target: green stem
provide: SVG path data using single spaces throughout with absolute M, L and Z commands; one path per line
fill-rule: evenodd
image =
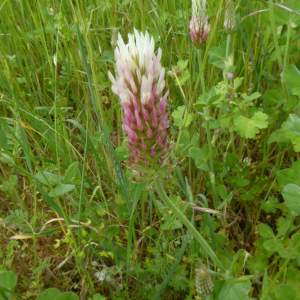
M 274 10 L 273 11 L 274 6 L 271 4 L 270 3 L 270 8 L 269 12 L 270 16 L 271 26 L 273 37 L 275 48 L 277 58 L 280 70 L 282 69 L 282 59 L 281 57 L 279 45 L 277 35 L 276 27 L 275 23 Z M 273 3 L 273 0 L 271 0 L 271 3 Z
M 231 36 L 229 32 L 227 35 L 226 53 L 226 61 L 228 59 L 229 55 L 229 49 Z
M 287 25 L 287 37 L 285 51 L 284 58 L 284 62 L 283 63 L 285 68 L 287 64 L 288 53 L 289 47 L 290 34 L 291 30 L 290 30 L 291 28 L 290 21 Z
M 187 227 L 190 232 L 200 244 L 205 251 L 211 258 L 223 274 L 227 271 L 219 260 L 214 252 L 207 243 L 201 235 L 191 223 L 180 210 L 168 197 L 166 194 L 162 185 L 163 184 L 159 182 L 156 186 L 156 189 L 163 202 L 174 214 L 180 221 L 182 223 Z
M 209 111 L 209 107 L 205 107 L 204 110 L 206 129 L 207 133 L 207 137 L 209 149 L 210 170 L 209 174 L 212 186 L 213 198 L 214 207 L 217 208 L 218 204 L 217 197 L 215 182 L 215 175 L 213 165 L 212 146 L 210 130 L 209 125 L 209 118 L 210 120 Z M 203 70 L 201 74 L 201 79 L 202 93 L 204 102 L 206 102 L 206 97 L 205 86 L 204 75 Z M 201 49 L 197 49 L 197 53 L 199 62 L 199 69 L 202 70 L 203 68 L 201 67 L 202 61 L 202 56 Z
M 210 131 L 209 124 L 209 108 L 207 107 L 204 108 L 205 121 L 206 125 L 207 137 L 209 149 L 210 170 L 210 172 L 209 173 L 212 186 L 213 198 L 214 207 L 217 208 L 218 204 L 215 182 L 215 175 L 214 171 L 213 162 L 212 144 Z
M 272 32 L 275 48 L 275 50 L 277 58 L 280 71 L 281 73 L 283 66 L 282 59 L 280 51 L 280 49 L 278 41 L 276 28 L 275 21 L 274 12 L 273 8 L 274 8 L 272 4 L 270 4 L 270 8 L 272 8 L 269 10 L 270 16 L 271 26 Z M 281 81 L 286 97 L 286 99 L 289 100 L 289 95 L 286 84 L 285 83 L 282 79 Z M 273 0 L 271 0 L 271 3 L 273 3 Z

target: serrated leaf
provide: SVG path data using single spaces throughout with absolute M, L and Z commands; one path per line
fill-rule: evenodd
M 174 122 L 176 126 L 180 127 L 181 125 L 181 123 L 184 127 L 188 127 L 191 123 L 193 119 L 190 113 L 188 113 L 188 110 L 186 106 L 184 104 L 183 106 L 179 106 L 174 112 L 173 110 L 172 117 L 174 118 Z M 184 119 L 183 117 L 184 114 Z
M 278 203 L 278 199 L 276 197 L 272 196 L 266 201 L 262 200 L 258 203 L 260 203 L 260 208 L 264 210 L 267 213 L 276 213 L 276 211 L 279 207 Z
M 245 117 L 241 115 L 235 118 L 234 121 L 234 130 L 243 137 L 250 138 L 254 138 L 257 133 L 259 133 L 259 129 L 265 128 L 268 126 L 268 122 L 266 121 L 268 117 L 265 113 L 259 112 L 255 112 L 254 116 L 250 119 Z

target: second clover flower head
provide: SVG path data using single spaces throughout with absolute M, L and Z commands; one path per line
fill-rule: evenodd
M 208 22 L 208 18 L 206 14 L 206 0 L 192 0 L 192 17 L 190 23 L 190 33 L 193 45 L 200 46 L 206 42 L 210 29 L 210 25 Z
M 117 75 L 115 78 L 109 71 L 108 75 L 112 83 L 112 91 L 118 96 L 126 118 L 122 118 L 125 133 L 128 137 L 127 147 L 129 154 L 128 168 L 136 175 L 132 180 L 150 183 L 156 180 L 170 179 L 170 171 L 172 160 L 169 159 L 170 155 L 170 144 L 167 140 L 168 116 L 166 112 L 167 100 L 169 92 L 167 91 L 163 93 L 165 86 L 165 69 L 161 64 L 162 50 L 159 48 L 156 54 L 154 40 L 147 32 L 144 34 L 135 29 L 133 34 L 128 34 L 128 43 L 125 44 L 119 32 L 116 46 L 115 53 Z

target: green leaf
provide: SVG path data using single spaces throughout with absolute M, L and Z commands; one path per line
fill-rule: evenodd
M 296 87 L 292 89 L 292 94 L 295 95 L 300 96 L 300 87 Z
M 5 288 L 11 291 L 13 291 L 17 284 L 17 278 L 16 274 L 10 271 L 5 271 L 0 273 L 0 286 Z
M 57 296 L 61 294 L 62 293 L 58 290 L 54 288 L 50 288 L 44 291 L 39 295 L 37 296 L 35 300 L 52 300 L 56 298 Z
M 122 223 L 125 223 L 126 220 L 129 215 L 128 212 L 127 205 L 124 203 L 117 205 L 116 208 L 117 212 Z
M 300 188 L 298 185 L 292 184 L 287 184 L 283 190 L 282 193 L 283 196 L 286 204 L 288 208 L 299 215 L 300 215 Z
M 291 300 L 295 299 L 297 295 L 295 288 L 293 286 L 286 284 L 282 284 L 278 286 L 275 292 L 276 296 L 278 300 L 286 299 Z
M 180 138 L 180 143 L 185 145 L 189 145 L 190 141 L 190 134 L 189 132 L 184 130 L 183 132 L 182 130 L 181 140 Z
M 175 83 L 177 86 L 179 82 L 180 87 L 181 86 L 185 84 L 184 83 L 190 78 L 190 71 L 185 71 L 182 76 L 177 76 L 178 82 L 177 81 L 176 79 Z
M 289 131 L 295 134 L 300 136 L 300 118 L 295 114 L 289 114 L 290 122 L 288 120 L 285 124 L 284 129 Z
M 276 27 L 281 26 L 288 23 L 288 12 L 281 9 L 277 7 L 273 7 L 275 8 L 270 8 L 273 10 L 274 14 L 275 25 Z M 262 13 L 262 20 L 266 25 L 271 26 L 270 13 L 271 12 L 267 11 Z
M 261 95 L 259 92 L 256 92 L 254 93 L 249 96 L 245 93 L 244 93 L 241 95 L 243 99 L 247 101 L 251 101 L 256 99 L 262 96 Z
M 217 300 L 245 300 L 248 293 L 251 287 L 251 283 L 250 280 L 249 280 L 245 282 L 237 283 L 233 283 L 232 285 L 232 280 L 228 279 L 224 284 Z
M 11 175 L 10 174 L 9 179 L 14 186 L 17 186 L 18 182 L 18 177 L 15 175 Z
M 75 189 L 75 185 L 65 184 L 61 184 L 57 186 L 54 190 L 54 191 L 56 195 L 56 196 L 60 196 L 71 191 Z M 54 196 L 52 192 L 51 190 L 48 195 L 51 197 L 55 197 Z
M 95 60 L 97 63 L 97 61 L 106 62 L 113 62 L 114 60 L 114 54 L 113 52 L 109 50 L 105 50 L 103 53 L 103 56 L 102 56 Z
M 71 292 L 67 292 L 59 295 L 55 298 L 52 300 L 78 300 L 80 299 L 76 296 L 77 295 Z
M 225 200 L 227 196 L 227 190 L 225 186 L 223 185 L 221 186 L 217 186 L 216 188 L 218 195 L 222 198 L 220 199 Z
M 0 162 L 8 164 L 9 166 L 13 166 L 14 165 L 14 161 L 11 157 L 4 153 L 1 153 L 0 151 Z
M 98 294 L 93 295 L 93 298 L 89 298 L 88 300 L 106 300 L 107 298 L 97 293 Z
M 35 175 L 36 179 L 42 183 L 42 184 L 47 185 L 49 185 L 48 184 L 45 178 L 43 177 L 46 177 L 48 181 L 51 186 L 60 184 L 61 183 L 59 178 L 56 175 L 49 172 L 45 172 L 45 171 L 43 172 L 44 176 L 43 176 L 41 172 L 39 172 Z
M 209 62 L 219 68 L 223 68 L 224 67 L 223 60 L 226 59 L 226 50 L 227 42 L 225 41 L 218 47 L 210 47 L 209 53 L 208 53 L 210 57 Z M 229 55 L 232 53 L 233 49 L 233 47 L 231 43 L 229 45 Z
M 282 251 L 284 248 L 284 246 L 282 242 L 275 238 L 274 238 L 272 239 L 271 239 L 264 241 L 263 246 L 267 251 L 276 252 Z
M 300 152 L 300 137 L 299 135 L 289 131 L 285 131 L 284 134 L 284 135 L 288 140 L 289 138 L 294 146 L 293 147 L 293 148 L 295 152 Z
M 7 181 L 3 181 L 2 184 L 2 186 L 1 186 L 3 190 L 7 192 L 11 191 L 11 184 Z
M 267 238 L 275 238 L 275 235 L 272 229 L 267 225 L 263 223 L 262 222 L 259 226 L 259 231 L 261 236 Z
M 293 184 L 300 185 L 300 160 L 295 162 L 294 162 L 291 169 L 287 169 L 281 170 L 277 173 L 277 178 L 278 182 L 281 186 L 285 186 L 288 184 Z
M 200 148 L 196 147 L 194 147 L 190 149 L 189 153 L 192 159 L 195 161 L 196 167 L 202 170 L 207 171 L 208 167 L 206 160 L 206 159 Z
M 119 161 L 123 161 L 127 160 L 128 156 L 127 154 L 127 150 L 125 146 L 121 146 L 115 149 L 115 151 L 117 156 L 119 160 Z
M 209 145 L 205 145 L 207 146 L 203 146 L 201 149 L 202 152 L 206 160 L 210 159 L 209 158 Z M 212 158 L 215 158 L 218 154 L 218 153 L 217 149 L 213 146 L 212 147 Z
M 161 227 L 161 230 L 173 230 L 177 229 L 182 228 L 183 225 L 178 221 L 175 219 L 171 220 L 169 220 L 164 223 Z
M 294 64 L 291 64 L 284 69 L 283 74 L 283 78 L 286 84 L 291 88 L 299 88 L 300 82 L 300 72 Z
M 239 78 L 235 78 L 234 81 L 234 89 L 235 91 L 239 88 L 243 81 L 244 77 L 237 77 Z
M 250 119 L 240 115 L 234 119 L 234 130 L 243 137 L 250 138 L 254 138 L 257 133 L 259 133 L 259 128 L 265 128 L 268 126 L 268 122 L 266 121 L 268 117 L 265 113 L 259 112 L 255 112 L 254 116 Z
M 264 94 L 264 98 L 268 105 L 274 105 L 278 103 L 280 99 L 279 94 L 277 90 L 267 90 Z
M 276 197 L 272 196 L 271 195 L 267 201 L 262 200 L 258 203 L 260 203 L 260 208 L 266 212 L 267 213 L 276 213 L 276 211 L 279 207 L 278 203 L 278 199 Z
M 262 288 L 263 295 L 264 297 L 267 293 L 267 292 L 269 285 L 269 281 L 267 271 L 267 269 L 265 269 L 264 274 Z
M 113 237 L 118 235 L 119 233 L 119 227 L 115 226 L 111 226 L 109 227 L 104 231 L 103 232 L 104 235 L 110 239 Z
M 185 105 L 177 107 L 177 110 L 173 111 L 172 116 L 174 118 L 174 122 L 176 126 L 180 127 L 181 125 L 181 123 L 184 127 L 188 127 L 191 123 L 193 119 L 192 116 L 188 111 L 187 107 Z M 184 114 L 184 119 L 183 117 Z
M 238 178 L 236 181 L 237 186 L 242 187 L 246 186 L 250 183 L 249 180 L 244 179 L 242 178 Z
M 0 149 L 3 148 L 5 148 L 6 144 L 7 144 L 8 140 L 4 131 L 1 125 L 0 127 Z
M 281 147 L 285 146 L 289 141 L 285 136 L 285 132 L 277 130 L 272 132 L 268 139 L 268 142 L 266 143 L 270 144 L 274 142 L 275 142 Z
M 66 171 L 63 179 L 63 183 L 67 183 L 71 182 L 77 171 L 78 167 L 78 163 L 76 162 L 75 162 L 71 164 Z
M 238 283 L 245 282 L 253 278 L 255 276 L 253 275 L 245 275 L 243 276 L 242 276 L 236 279 L 235 283 Z
M 247 262 L 247 267 L 250 271 L 251 274 L 261 273 L 265 271 L 264 270 L 268 268 L 268 261 L 266 257 L 264 256 L 259 255 L 255 255 L 255 258 L 253 259 L 249 259 Z

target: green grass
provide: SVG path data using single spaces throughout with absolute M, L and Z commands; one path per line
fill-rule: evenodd
M 0 270 L 13 271 L 19 277 L 15 293 L 23 299 L 32 299 L 48 288 L 74 292 L 84 300 L 98 293 L 109 299 L 192 299 L 196 296 L 194 284 L 195 266 L 199 259 L 209 265 L 215 282 L 215 290 L 226 292 L 230 283 L 216 274 L 219 270 L 196 241 L 188 236 L 185 226 L 178 225 L 174 214 L 163 208 L 155 188 L 150 193 L 144 185 L 134 183 L 124 161 L 125 151 L 121 118 L 123 114 L 118 98 L 112 93 L 107 71 L 116 74 L 113 54 L 115 34 L 119 32 L 127 44 L 127 34 L 136 29 L 149 32 L 163 52 L 162 63 L 167 71 L 178 70 L 176 74 L 166 75 L 166 86 L 170 93 L 167 110 L 172 114 L 180 106 L 186 105 L 192 122 L 178 124 L 170 116 L 169 137 L 176 145 L 170 155 L 184 161 L 174 172 L 173 179 L 165 183 L 165 191 L 207 241 L 232 278 L 254 275 L 244 280 L 250 298 L 279 299 L 285 288 L 294 289 L 299 275 L 299 218 L 281 193 L 288 184 L 300 184 L 297 173 L 291 182 L 282 180 L 278 174 L 288 177 L 292 171 L 278 171 L 291 168 L 299 158 L 299 128 L 289 129 L 286 124 L 292 124 L 291 115 L 299 116 L 299 92 L 292 80 L 297 76 L 286 67 L 291 64 L 300 69 L 299 19 L 284 23 L 278 16 L 286 14 L 284 9 L 278 8 L 246 17 L 250 13 L 274 7 L 262 1 L 235 1 L 237 26 L 230 36 L 233 52 L 234 78 L 228 81 L 221 68 L 212 63 L 212 52 L 227 40 L 227 32 L 223 29 L 225 0 L 208 1 L 211 29 L 200 59 L 189 37 L 189 23 L 192 11 L 190 1 L 119 1 L 81 0 L 39 1 L 11 0 L 0 3 L 0 198 L 1 202 L 0 219 Z M 238 120 L 252 119 L 257 112 L 268 115 L 267 125 L 259 127 L 251 138 L 242 132 L 248 126 L 236 126 Z M 227 87 L 223 102 L 206 105 L 206 124 L 200 97 L 204 92 L 211 97 L 220 86 Z M 266 246 L 268 239 L 259 226 L 263 222 L 277 234 L 274 251 Z M 261 94 L 253 100 L 244 100 L 242 92 L 249 96 L 256 92 Z M 241 85 L 234 91 L 234 79 L 241 78 Z M 240 248 L 251 254 L 244 267 L 245 253 Z M 180 70 L 180 61 L 187 61 L 186 67 Z M 198 162 L 200 148 L 205 158 Z M 207 213 L 209 208 L 221 214 Z M 186 71 L 187 81 L 181 78 Z M 300 10 L 294 3 L 293 10 Z M 279 241 L 283 248 L 277 249 Z M 300 299 L 297 293 L 293 299 Z

